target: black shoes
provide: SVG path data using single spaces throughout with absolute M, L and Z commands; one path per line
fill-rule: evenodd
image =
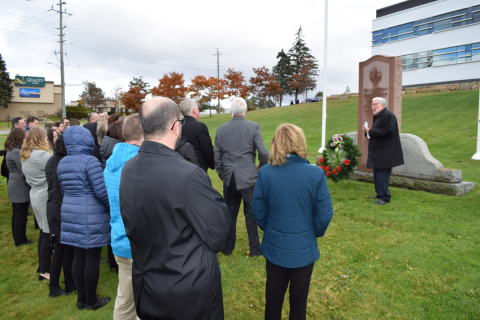
M 110 297 L 105 297 L 103 298 L 99 298 L 95 304 L 93 305 L 88 305 L 86 304 L 84 305 L 85 309 L 90 310 L 96 310 L 106 305 L 111 299 Z M 78 304 L 77 302 L 77 306 L 78 308 Z
M 59 296 L 67 296 L 71 293 L 66 292 L 58 287 L 56 288 L 52 288 L 51 286 L 50 290 L 49 297 L 53 298 Z
M 377 200 L 379 201 L 373 203 L 373 204 L 382 205 L 383 205 L 390 202 L 391 201 L 385 201 L 381 199 Z
M 376 196 L 373 196 L 367 198 L 370 199 L 378 198 L 377 194 Z

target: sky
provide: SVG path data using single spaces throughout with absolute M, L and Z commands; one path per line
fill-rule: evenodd
M 86 80 L 95 82 L 108 96 L 112 96 L 112 88 L 118 84 L 127 90 L 129 82 L 135 77 L 143 76 L 152 88 L 165 73 L 182 72 L 187 83 L 197 75 L 217 76 L 217 47 L 220 54 L 220 77 L 230 68 L 243 72 L 247 80 L 254 75 L 252 68 L 266 67 L 270 69 L 277 63 L 276 54 L 283 49 L 287 52 L 293 44 L 297 30 L 302 27 L 305 42 L 318 61 L 319 70 L 316 89 L 307 95 L 311 98 L 319 91 L 324 91 L 324 44 L 325 2 L 304 0 L 290 1 L 221 1 L 205 0 L 201 1 L 109 0 L 64 0 L 63 7 L 68 14 L 63 14 L 65 63 L 66 103 L 77 99 L 82 90 L 82 82 Z M 12 78 L 16 75 L 45 77 L 45 81 L 61 82 L 60 69 L 55 65 L 60 65 L 59 14 L 50 9 L 58 10 L 58 0 L 0 0 L 0 52 L 7 65 L 7 70 Z M 358 63 L 371 57 L 371 40 L 372 22 L 378 9 L 402 1 L 398 0 L 340 1 L 329 1 L 328 18 L 327 95 L 341 93 L 349 86 L 351 92 L 358 92 Z M 283 105 L 289 103 L 291 97 L 285 97 Z

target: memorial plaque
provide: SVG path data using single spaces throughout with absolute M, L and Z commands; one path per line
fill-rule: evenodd
M 359 64 L 359 86 L 358 109 L 358 144 L 363 155 L 359 160 L 361 163 L 357 169 L 361 171 L 374 172 L 366 167 L 368 154 L 368 145 L 369 139 L 364 135 L 363 128 L 366 121 L 371 129 L 373 122 L 372 99 L 376 97 L 386 98 L 388 110 L 394 113 L 397 118 L 398 122 L 399 131 L 401 131 L 402 88 L 402 58 L 389 56 L 377 55 Z

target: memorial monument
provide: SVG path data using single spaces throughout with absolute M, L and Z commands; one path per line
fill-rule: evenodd
M 398 121 L 399 130 L 401 133 L 402 90 L 402 57 L 374 56 L 366 61 L 359 64 L 359 89 L 358 112 L 358 131 L 347 133 L 359 146 L 360 150 L 363 154 L 359 160 L 361 164 L 357 168 L 352 179 L 360 181 L 373 182 L 373 170 L 366 167 L 368 152 L 368 140 L 362 129 L 366 121 L 369 127 L 373 124 L 372 99 L 376 97 L 381 97 L 387 100 L 387 108 L 394 113 Z M 400 133 L 400 137 L 405 164 L 394 168 L 390 180 L 390 185 L 410 189 L 457 196 L 473 191 L 475 183 L 462 181 L 462 170 L 445 169 L 442 164 L 431 155 L 425 142 L 418 136 L 411 134 L 404 134 Z

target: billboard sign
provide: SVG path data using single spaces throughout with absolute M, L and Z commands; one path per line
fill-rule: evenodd
M 20 90 L 20 97 L 38 98 L 40 97 L 40 89 L 22 88 Z
M 19 75 L 15 76 L 15 86 L 20 86 L 39 87 L 45 87 L 45 77 L 41 77 L 17 76 Z

